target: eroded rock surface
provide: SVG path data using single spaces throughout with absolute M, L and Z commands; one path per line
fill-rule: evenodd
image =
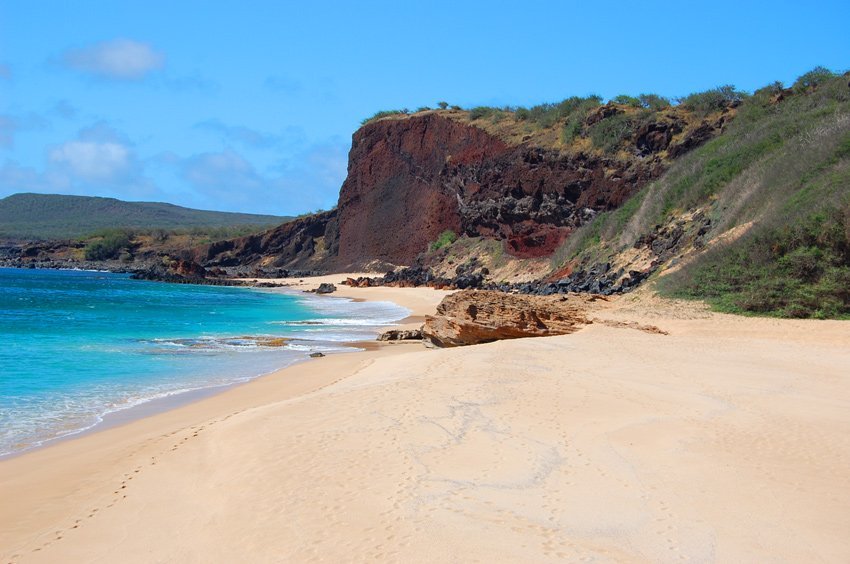
M 588 303 L 594 298 L 577 296 L 535 296 L 511 294 L 495 291 L 464 290 L 447 296 L 439 305 L 435 316 L 427 316 L 422 336 L 436 346 L 445 347 L 469 345 L 505 339 L 558 335 L 571 333 L 592 322 L 587 315 Z

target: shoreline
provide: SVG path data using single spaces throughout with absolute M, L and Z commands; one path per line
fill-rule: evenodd
M 850 550 L 850 377 L 841 369 L 850 364 L 850 323 L 738 318 L 643 294 L 613 301 L 594 313 L 599 319 L 638 321 L 663 327 L 669 337 L 597 322 L 571 335 L 504 341 L 462 348 L 429 350 L 403 343 L 380 343 L 358 354 L 332 355 L 283 369 L 286 378 L 264 377 L 189 405 L 0 462 L 0 556 L 9 562 L 106 561 L 442 561 L 673 561 L 682 556 L 702 560 L 843 561 Z M 400 297 L 422 314 L 442 296 L 431 289 L 345 289 L 338 295 L 368 299 Z
M 137 403 L 98 415 L 98 420 L 89 426 L 63 435 L 50 438 L 17 451 L 0 454 L 0 462 L 13 459 L 63 442 L 75 440 L 89 435 L 124 425 L 189 405 L 261 379 L 274 376 L 298 364 L 318 360 L 307 356 L 292 360 L 287 364 L 235 382 L 205 386 L 148 398 Z M 313 283 L 314 278 L 324 281 L 341 275 L 327 275 L 322 277 L 275 279 L 274 282 L 287 284 L 286 286 L 267 288 L 257 288 L 247 285 L 233 286 L 252 291 L 280 292 L 299 295 L 317 287 L 321 282 Z M 325 355 L 349 354 L 366 351 L 372 346 L 372 341 L 345 341 L 338 344 L 350 350 L 329 351 Z M 409 314 L 390 325 L 374 327 L 377 337 L 383 331 L 392 327 L 410 327 L 419 316 Z M 386 300 L 367 300 L 359 296 L 308 294 L 311 298 L 347 299 L 357 302 Z M 53 269 L 61 270 L 112 273 L 108 270 Z M 247 283 L 254 279 L 246 279 Z

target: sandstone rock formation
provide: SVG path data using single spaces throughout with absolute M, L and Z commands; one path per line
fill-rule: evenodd
M 511 294 L 495 291 L 464 290 L 447 296 L 439 305 L 435 316 L 427 316 L 423 331 L 423 337 L 436 346 L 447 347 L 484 343 L 504 339 L 569 334 L 591 322 L 586 314 L 589 298 L 577 296 L 535 296 Z

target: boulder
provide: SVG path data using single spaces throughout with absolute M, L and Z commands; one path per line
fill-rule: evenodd
M 495 291 L 464 290 L 448 296 L 440 303 L 435 316 L 427 316 L 423 331 L 423 337 L 436 346 L 445 347 L 468 345 L 515 338 L 558 335 L 572 333 L 590 322 L 586 314 L 587 297 L 555 295 L 549 296 L 536 296 L 511 294 Z
M 329 294 L 335 292 L 337 289 L 335 285 L 331 283 L 321 283 L 315 291 L 316 294 Z
M 380 341 L 395 341 L 418 340 L 423 340 L 423 334 L 422 329 L 414 329 L 412 330 L 389 330 L 380 334 L 377 340 Z

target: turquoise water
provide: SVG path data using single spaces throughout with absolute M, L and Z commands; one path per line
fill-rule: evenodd
M 126 275 L 98 272 L 0 269 L 0 455 L 9 454 L 93 427 L 106 415 L 161 397 L 244 381 L 305 358 L 309 353 L 348 350 L 342 343 L 374 338 L 376 327 L 402 318 L 409 312 L 391 303 L 359 303 L 341 299 L 315 297 L 273 290 L 168 284 L 132 280 Z M 292 339 L 282 343 L 275 338 Z

